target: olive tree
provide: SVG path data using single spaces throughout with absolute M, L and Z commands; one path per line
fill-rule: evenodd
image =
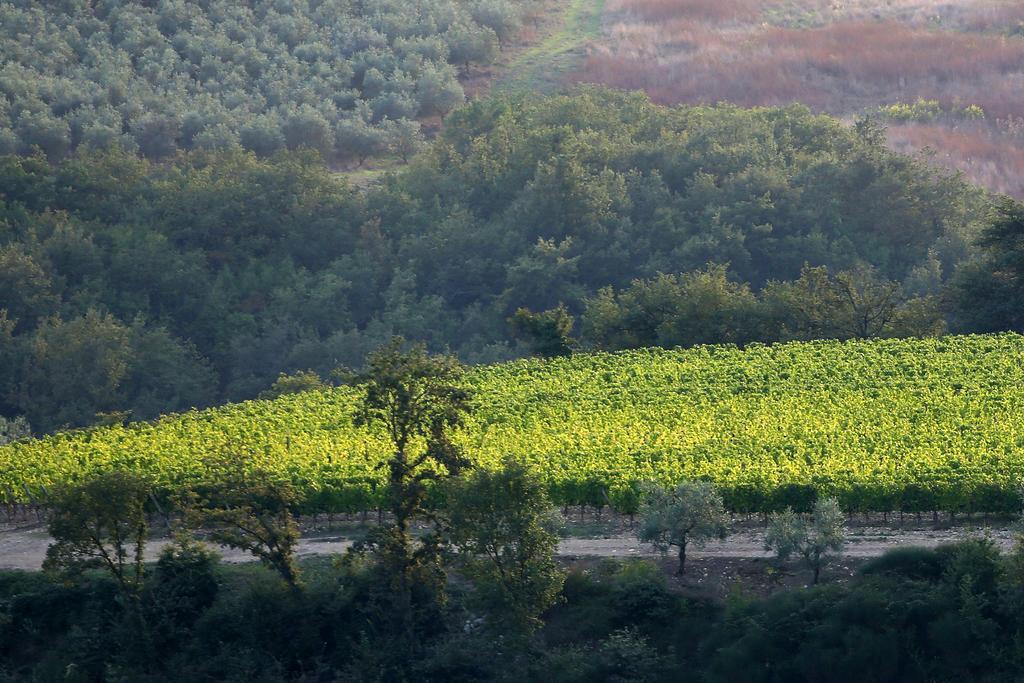
M 678 548 L 679 561 L 677 574 L 684 575 L 687 549 L 692 543 L 699 546 L 714 538 L 721 539 L 727 537 L 729 520 L 721 497 L 710 482 L 698 481 L 684 481 L 674 488 L 648 486 L 641 504 L 639 514 L 640 524 L 638 536 L 641 541 L 649 543 L 662 552 L 666 552 L 672 547 Z
M 178 148 L 180 132 L 180 123 L 175 117 L 155 114 L 145 114 L 131 124 L 131 132 L 142 154 L 151 159 L 160 159 L 173 155 Z
M 765 539 L 766 549 L 774 550 L 778 558 L 783 561 L 794 555 L 799 555 L 813 572 L 813 583 L 818 584 L 821 569 L 836 555 L 843 549 L 846 540 L 843 513 L 836 498 L 822 498 L 816 501 L 810 518 L 796 513 L 790 508 L 775 514 L 770 519 Z
M 386 132 L 380 127 L 372 125 L 360 116 L 354 116 L 340 120 L 336 127 L 335 138 L 338 155 L 344 158 L 355 158 L 361 167 L 368 158 L 382 154 L 386 150 L 388 142 Z
M 286 141 L 279 118 L 272 114 L 266 114 L 252 119 L 242 126 L 240 133 L 240 142 L 244 148 L 254 152 L 261 157 L 268 157 L 282 149 L 286 146 Z
M 471 22 L 462 22 L 451 25 L 444 35 L 449 47 L 451 63 L 460 64 L 468 71 L 470 63 L 485 65 L 493 61 L 498 52 L 498 38 L 493 29 L 481 26 Z
M 419 102 L 419 113 L 423 116 L 439 115 L 443 117 L 453 109 L 464 101 L 465 97 L 464 91 L 456 76 L 454 68 L 446 64 L 442 66 L 434 65 L 424 65 L 416 84 L 416 91 Z
M 521 25 L 520 12 L 518 8 L 506 0 L 479 0 L 471 6 L 471 16 L 476 23 L 494 31 L 501 45 L 507 45 L 519 30 Z
M 48 112 L 25 112 L 19 117 L 17 131 L 22 144 L 22 152 L 30 152 L 33 147 L 37 147 L 42 150 L 51 161 L 57 161 L 67 154 L 71 146 L 70 128 L 67 122 L 53 116 Z
M 389 141 L 388 146 L 391 152 L 398 156 L 405 163 L 420 150 L 423 145 L 423 137 L 420 122 L 405 118 L 394 121 L 388 121 L 386 128 Z
M 282 129 L 288 149 L 311 148 L 326 156 L 334 149 L 334 135 L 331 125 L 321 113 L 309 105 L 302 105 L 292 112 L 285 118 Z

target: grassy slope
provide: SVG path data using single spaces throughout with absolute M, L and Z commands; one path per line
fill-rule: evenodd
M 605 0 L 569 0 L 557 30 L 544 38 L 540 43 L 521 52 L 506 67 L 493 88 L 497 92 L 548 92 L 562 85 L 566 76 L 578 63 L 583 56 L 587 43 L 600 37 Z

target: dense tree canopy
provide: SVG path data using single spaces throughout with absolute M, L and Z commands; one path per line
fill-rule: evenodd
M 282 374 L 311 369 L 325 378 L 338 365 L 360 367 L 367 353 L 396 334 L 455 352 L 466 362 L 494 361 L 545 350 L 509 321 L 558 316 L 552 331 L 566 350 L 580 340 L 583 348 L 935 333 L 943 327 L 936 305 L 948 274 L 969 256 L 990 202 L 981 192 L 919 160 L 886 152 L 877 138 L 802 109 L 659 108 L 640 96 L 595 89 L 528 102 L 499 98 L 475 103 L 449 116 L 444 133 L 406 168 L 365 190 L 353 189 L 311 150 L 260 155 L 240 149 L 198 150 L 155 164 L 129 150 L 80 148 L 59 162 L 37 155 L 0 157 L 0 415 L 27 417 L 37 431 L 91 423 L 97 414 L 129 410 L 136 419 L 214 402 L 254 397 Z M 582 340 L 568 339 L 574 317 L 581 317 Z
M 654 107 L 641 95 L 587 89 L 575 95 L 522 103 L 499 99 L 477 102 L 454 114 L 437 144 L 415 163 L 404 184 L 420 201 L 406 208 L 430 219 L 454 222 L 446 231 L 488 257 L 477 269 L 458 262 L 429 262 L 431 281 L 473 295 L 503 287 L 532 286 L 515 304 L 548 309 L 559 302 L 537 301 L 563 278 L 589 289 L 607 285 L 623 286 L 635 277 L 700 269 L 709 261 L 729 263 L 735 275 L 758 288 L 770 279 L 795 279 L 806 262 L 839 270 L 867 262 L 890 280 L 918 279 L 932 257 L 946 273 L 964 256 L 979 220 L 980 196 L 957 179 L 918 160 L 888 152 L 878 137 L 799 107 L 748 110 L 730 107 Z M 503 262 L 527 268 L 536 260 L 546 260 L 548 282 L 517 282 L 488 264 Z M 435 238 L 418 230 L 403 237 L 410 245 Z M 475 230 L 457 230 L 468 221 Z
M 964 329 L 977 332 L 1000 330 L 1024 331 L 1024 205 L 1005 197 L 992 211 L 991 218 L 979 240 L 980 254 L 978 259 L 966 264 L 957 272 L 952 290 L 957 321 Z
M 226 0 L 100 0 L 96 2 L 3 0 L 0 4 L 0 153 L 40 148 L 50 159 L 58 159 L 82 144 L 101 148 L 115 141 L 150 158 L 165 158 L 179 149 L 216 149 L 238 143 L 264 156 L 282 148 L 311 147 L 331 158 L 362 159 L 365 141 L 352 138 L 352 129 L 376 129 L 380 135 L 400 138 L 410 130 L 392 124 L 417 117 L 444 115 L 464 99 L 456 68 L 492 60 L 499 42 L 517 31 L 520 13 L 529 3 L 504 0 L 428 0 L 413 4 L 384 0 L 309 0 L 238 2 Z

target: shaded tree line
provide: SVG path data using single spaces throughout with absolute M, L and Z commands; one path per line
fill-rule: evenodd
M 748 286 L 730 280 L 727 267 L 719 265 L 677 276 L 663 274 L 650 280 L 637 280 L 620 292 L 605 287 L 593 298 L 585 300 L 583 339 L 600 348 L 612 350 L 657 346 L 667 347 L 717 343 L 738 343 L 826 339 L 860 339 L 881 337 L 935 336 L 945 331 L 945 318 L 939 294 L 909 297 L 898 282 L 881 279 L 872 268 L 860 267 L 832 274 L 823 266 L 803 268 L 798 279 L 790 281 L 770 281 L 757 293 Z

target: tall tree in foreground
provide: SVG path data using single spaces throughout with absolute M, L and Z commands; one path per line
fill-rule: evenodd
M 556 602 L 565 578 L 553 557 L 558 545 L 558 519 L 542 483 L 521 464 L 508 460 L 503 470 L 494 472 L 479 470 L 449 488 L 447 509 L 451 528 L 451 540 L 462 556 L 464 573 L 476 585 L 476 596 L 482 607 L 492 615 L 490 626 L 528 634 L 541 625 L 540 616 Z
M 367 371 L 353 379 L 362 387 L 363 394 L 356 416 L 357 423 L 381 428 L 391 445 L 391 455 L 380 465 L 387 471 L 387 505 L 391 515 L 390 523 L 378 528 L 357 549 L 374 551 L 389 583 L 390 616 L 401 621 L 396 627 L 410 649 L 415 643 L 416 611 L 427 611 L 444 601 L 444 576 L 441 561 L 441 521 L 428 504 L 429 487 L 435 483 L 461 474 L 471 464 L 451 438 L 452 431 L 460 426 L 470 409 L 470 394 L 464 386 L 464 367 L 452 356 L 433 356 L 420 344 L 407 348 L 404 339 L 398 337 L 369 356 Z M 417 517 L 433 523 L 433 529 L 414 542 L 410 526 Z
M 691 545 L 702 545 L 712 538 L 725 538 L 728 532 L 728 517 L 721 497 L 710 482 L 698 481 L 684 481 L 672 490 L 655 486 L 648 488 L 640 509 L 640 527 L 638 536 L 641 541 L 651 543 L 660 551 L 666 552 L 673 546 L 678 548 L 678 575 L 685 574 L 687 548 Z
M 131 604 L 137 604 L 143 584 L 144 572 L 143 560 L 148 530 L 145 507 L 151 491 L 150 483 L 137 475 L 120 470 L 101 474 L 81 484 L 64 487 L 56 491 L 51 499 L 52 511 L 47 529 L 54 540 L 47 550 L 44 569 L 65 574 L 78 574 L 89 568 L 101 568 L 114 579 L 122 596 Z

